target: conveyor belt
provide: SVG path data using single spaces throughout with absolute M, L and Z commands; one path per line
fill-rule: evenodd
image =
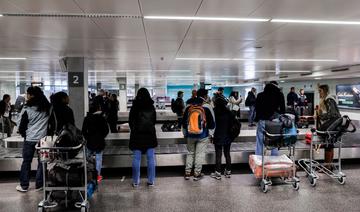
M 180 166 L 184 165 L 186 155 L 187 151 L 186 144 L 168 144 L 166 145 L 159 145 L 156 149 L 157 166 Z M 127 167 L 131 167 L 132 154 L 127 146 L 107 146 L 104 152 L 104 168 Z M 8 149 L 0 149 L 0 171 L 16 171 L 20 168 L 22 159 L 21 154 L 23 149 L 19 148 L 10 148 Z M 247 163 L 249 155 L 254 153 L 255 146 L 255 142 L 234 142 L 231 147 L 232 163 Z M 360 134 L 352 134 L 354 135 L 344 137 L 344 141 L 342 153 L 344 159 L 349 159 L 360 158 Z M 309 157 L 309 145 L 305 144 L 303 140 L 299 140 L 296 145 L 296 157 L 297 159 Z M 215 155 L 214 152 L 214 146 L 210 143 L 207 148 L 207 152 L 205 164 L 213 164 Z M 319 154 L 314 154 L 315 159 L 323 159 L 323 150 L 321 150 Z M 36 162 L 32 164 L 32 168 L 36 169 Z M 287 149 L 282 149 L 282 153 L 287 153 Z M 335 159 L 337 156 L 337 151 L 335 151 Z M 143 160 L 143 165 L 145 165 L 146 160 Z

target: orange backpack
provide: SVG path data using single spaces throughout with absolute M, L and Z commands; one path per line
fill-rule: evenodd
M 187 130 L 189 134 L 198 135 L 203 133 L 206 123 L 206 117 L 204 108 L 202 106 L 192 105 L 189 107 L 188 114 L 188 121 L 187 119 L 188 124 L 188 128 Z

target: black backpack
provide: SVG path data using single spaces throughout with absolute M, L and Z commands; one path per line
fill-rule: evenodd
M 69 124 L 64 125 L 57 138 L 54 145 L 56 147 L 74 147 L 79 146 L 79 145 L 84 143 L 84 138 L 81 131 L 72 124 L 68 123 Z M 65 153 L 61 155 L 64 157 L 68 157 L 64 159 L 69 159 L 73 158 L 77 155 L 80 150 L 81 148 L 80 149 L 68 151 L 66 149 L 60 152 Z
M 230 130 L 230 136 L 232 140 L 236 139 L 239 136 L 241 128 L 241 124 L 239 120 L 234 117 L 232 123 Z
M 176 113 L 176 105 L 174 104 L 176 104 L 174 99 L 172 99 L 171 102 L 171 109 L 173 113 Z

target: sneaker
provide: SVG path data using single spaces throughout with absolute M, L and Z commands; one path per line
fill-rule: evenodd
M 35 188 L 35 191 L 42 191 L 43 190 L 43 186 L 37 188 Z
M 210 176 L 215 179 L 220 180 L 221 180 L 221 173 L 216 171 L 214 172 L 216 173 L 211 173 L 211 175 Z
M 16 190 L 20 192 L 26 192 L 29 190 L 27 189 L 22 188 L 19 184 L 17 187 L 16 185 Z
M 97 178 L 97 182 L 100 183 L 103 179 L 104 178 L 100 175 L 98 175 Z
M 191 174 L 186 172 L 184 176 L 184 178 L 185 180 L 189 180 L 191 176 Z
M 225 168 L 224 175 L 226 178 L 231 178 L 231 171 L 230 170 L 226 170 Z
M 138 188 L 139 186 L 139 184 L 133 183 L 132 184 L 133 189 L 134 188 Z
M 194 181 L 198 181 L 202 179 L 204 176 L 204 174 L 202 173 L 198 174 L 195 174 L 193 179 Z
M 147 186 L 152 187 L 156 186 L 154 184 L 154 183 L 147 182 Z

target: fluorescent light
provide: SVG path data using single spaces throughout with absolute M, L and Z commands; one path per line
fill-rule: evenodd
M 279 81 L 282 83 L 286 82 L 282 80 L 283 81 Z
M 273 58 L 176 58 L 176 60 L 184 60 L 203 61 L 266 61 L 293 62 L 336 62 L 339 60 L 333 59 L 291 59 L 279 58 L 281 59 Z
M 3 17 L 3 14 L 0 14 L 0 17 Z
M 327 24 L 344 25 L 360 25 L 360 21 L 336 21 L 318 20 L 310 20 L 292 19 L 271 19 L 270 22 L 287 23 L 292 23 L 309 24 Z
M 0 73 L 34 73 L 34 71 L 1 71 L 0 69 Z
M 317 77 L 313 79 L 318 80 L 323 79 L 319 77 Z
M 243 18 L 225 17 L 204 17 L 186 16 L 144 16 L 144 19 L 148 19 L 165 20 L 190 20 L 209 21 L 224 21 L 243 22 L 267 22 L 271 19 L 257 18 Z
M 28 58 L 18 58 L 4 57 L 0 57 L 0 60 L 25 60 Z

